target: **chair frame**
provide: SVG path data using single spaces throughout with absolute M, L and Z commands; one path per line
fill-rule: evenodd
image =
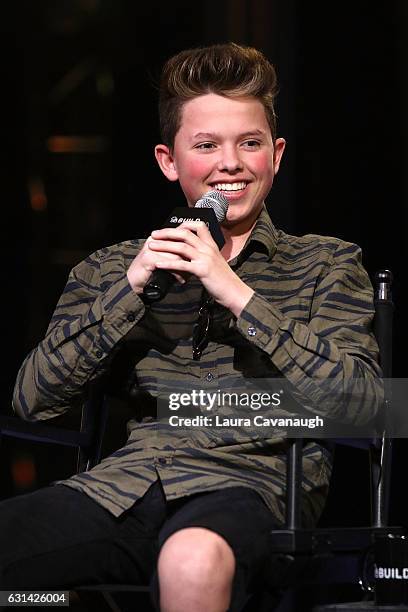
M 366 593 L 372 591 L 372 587 L 362 574 L 368 552 L 372 551 L 377 537 L 385 534 L 402 535 L 405 530 L 401 527 L 388 525 L 389 516 L 392 452 L 392 441 L 384 431 L 381 438 L 369 440 L 347 439 L 338 439 L 336 443 L 361 448 L 369 451 L 371 480 L 370 484 L 371 518 L 370 524 L 363 527 L 302 529 L 301 522 L 302 447 L 303 439 L 292 439 L 287 454 L 287 492 L 286 521 L 284 529 L 271 531 L 274 551 L 295 560 L 300 558 L 307 559 L 311 567 L 304 577 L 300 576 L 296 578 L 299 586 L 322 584 L 358 584 Z M 389 381 L 392 375 L 392 341 L 394 304 L 392 298 L 392 273 L 387 270 L 380 270 L 375 277 L 375 309 L 374 330 L 380 351 L 380 361 L 384 378 L 384 410 L 385 418 L 391 407 L 391 392 Z

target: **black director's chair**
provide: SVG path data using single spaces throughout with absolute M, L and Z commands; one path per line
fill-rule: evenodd
M 285 529 L 272 532 L 273 551 L 276 556 L 275 578 L 273 588 L 279 585 L 284 596 L 281 604 L 276 604 L 276 593 L 254 594 L 242 612 L 268 612 L 275 609 L 279 612 L 307 612 L 308 608 L 305 599 L 298 606 L 292 596 L 294 586 L 345 583 L 358 584 L 362 579 L 362 567 L 377 534 L 390 532 L 388 517 L 392 441 L 383 435 L 382 439 L 368 440 L 335 440 L 335 444 L 344 444 L 366 449 L 370 458 L 371 498 L 372 516 L 371 523 L 365 527 L 349 528 L 321 528 L 306 530 L 301 528 L 302 439 L 291 440 L 287 457 L 287 512 Z M 87 470 L 101 461 L 103 435 L 108 416 L 108 407 L 102 383 L 91 386 L 88 398 L 83 406 L 79 430 L 62 428 L 37 422 L 33 423 L 23 421 L 14 416 L 0 414 L 0 443 L 2 436 L 9 436 L 37 442 L 47 442 L 78 448 L 77 472 Z M 391 294 L 392 277 L 390 271 L 380 271 L 375 278 L 375 334 L 380 347 L 381 363 L 385 379 L 391 378 L 392 362 L 392 332 L 393 304 Z M 147 594 L 148 586 L 120 585 L 81 585 L 74 590 L 89 609 L 109 610 L 126 612 L 134 607 L 135 592 Z M 390 401 L 386 386 L 385 411 Z M 401 533 L 401 528 L 393 528 L 394 533 Z M 285 589 L 289 596 L 285 602 Z
M 100 461 L 101 457 L 103 437 L 108 414 L 107 400 L 100 384 L 90 386 L 87 398 L 81 411 L 79 429 L 72 429 L 62 426 L 49 425 L 42 422 L 27 422 L 15 416 L 0 412 L 0 444 L 3 437 L 9 437 L 23 439 L 31 442 L 50 443 L 77 449 L 77 472 L 87 471 Z
M 388 526 L 389 512 L 392 448 L 392 441 L 384 432 L 381 438 L 369 439 L 333 439 L 334 445 L 343 445 L 364 450 L 368 453 L 370 473 L 370 494 L 371 520 L 364 527 L 327 527 L 308 530 L 301 528 L 302 439 L 292 439 L 287 455 L 287 491 L 286 524 L 284 530 L 272 532 L 274 548 L 283 567 L 287 567 L 286 577 L 283 581 L 289 588 L 288 604 L 284 600 L 278 608 L 277 612 L 305 612 L 310 609 L 322 611 L 327 609 L 323 605 L 315 608 L 314 603 L 320 604 L 319 595 L 327 598 L 329 590 L 324 587 L 337 585 L 337 593 L 341 592 L 338 586 L 355 585 L 354 592 L 360 592 L 360 599 L 368 603 L 355 602 L 345 606 L 342 610 L 359 610 L 376 609 L 373 599 L 373 573 L 374 567 L 373 548 L 377 536 L 389 534 L 403 535 L 403 528 Z M 375 279 L 375 309 L 374 330 L 379 347 L 385 394 L 382 418 L 385 423 L 390 408 L 391 394 L 389 380 L 392 375 L 392 360 L 393 304 L 391 291 L 392 275 L 387 269 L 377 273 Z M 304 594 L 314 590 L 316 597 L 308 597 Z M 293 591 L 294 584 L 300 594 L 297 599 Z M 322 603 L 335 603 L 330 594 L 329 600 Z M 328 606 L 327 610 L 337 609 Z

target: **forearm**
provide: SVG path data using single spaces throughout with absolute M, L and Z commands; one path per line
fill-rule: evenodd
M 369 293 L 362 292 L 359 302 L 355 298 L 353 305 L 340 304 L 341 294 L 336 293 L 337 298 L 330 296 L 308 324 L 293 319 L 283 314 L 274 304 L 255 293 L 236 321 L 237 328 L 246 339 L 266 354 L 277 369 L 293 386 L 303 406 L 318 414 L 350 423 L 364 423 L 374 416 L 382 401 L 381 371 L 378 365 L 378 347 L 370 330 L 373 316 Z
M 71 276 L 54 314 L 45 338 L 28 356 L 19 371 L 14 391 L 13 408 L 23 418 L 29 420 L 47 419 L 65 412 L 70 405 L 84 397 L 89 383 L 102 375 L 107 369 L 123 338 L 144 314 L 144 305 L 131 289 L 124 270 L 119 272 L 111 283 L 98 282 L 99 275 L 79 279 L 77 273 Z

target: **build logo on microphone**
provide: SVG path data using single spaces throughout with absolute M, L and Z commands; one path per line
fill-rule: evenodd
M 195 218 L 191 217 L 182 217 L 172 216 L 170 219 L 170 223 L 175 223 L 180 224 L 184 222 L 193 221 L 201 221 L 201 218 L 199 217 Z M 205 221 L 204 221 L 207 226 L 208 227 L 209 227 L 209 223 Z

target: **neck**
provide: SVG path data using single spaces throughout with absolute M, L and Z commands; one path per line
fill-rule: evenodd
M 229 261 L 234 258 L 240 253 L 251 233 L 262 210 L 262 206 L 256 210 L 252 210 L 252 214 L 251 214 L 237 222 L 228 222 L 227 220 L 220 226 L 225 240 L 225 244 L 221 251 L 221 253 L 226 260 Z
M 247 225 L 245 228 L 237 226 L 227 227 L 221 227 L 224 236 L 225 244 L 221 250 L 221 253 L 225 260 L 229 261 L 235 258 L 240 253 L 252 231 L 256 221 L 256 219 L 249 228 Z

